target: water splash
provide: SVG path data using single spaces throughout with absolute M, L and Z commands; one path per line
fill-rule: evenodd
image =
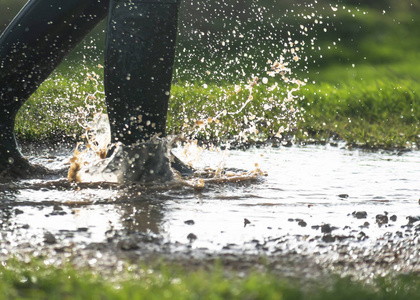
M 218 183 L 250 181 L 266 175 L 256 164 L 254 170 L 248 171 L 227 169 L 225 165 L 228 151 L 223 151 L 223 155 L 215 169 L 207 165 L 197 169 L 203 149 L 197 145 L 197 141 L 191 141 L 184 144 L 178 153 L 182 153 L 181 157 L 190 168 L 196 168 L 186 179 L 174 166 L 176 159 L 172 152 L 173 144 L 184 140 L 180 137 L 174 136 L 163 138 L 154 137 L 150 141 L 131 145 L 124 145 L 120 143 L 110 144 L 110 130 L 107 115 L 97 113 L 89 124 L 84 126 L 86 131 L 84 135 L 85 143 L 78 143 L 71 159 L 67 178 L 71 182 L 83 183 L 92 182 L 127 183 L 157 183 L 178 182 L 198 190 L 203 189 L 206 183 Z M 215 151 L 219 151 L 216 147 Z
M 285 142 L 292 140 L 297 123 L 304 120 L 301 102 L 305 100 L 299 93 L 302 86 L 308 83 L 308 67 L 315 59 L 317 37 L 333 25 L 324 7 L 320 9 L 317 1 L 310 3 L 297 3 L 285 8 L 279 3 L 261 0 L 242 4 L 231 1 L 203 1 L 193 0 L 191 6 L 183 7 L 180 27 L 176 70 L 174 75 L 175 83 L 172 94 L 168 122 L 176 133 L 180 132 L 191 142 L 181 145 L 185 151 L 195 143 L 196 153 L 200 152 L 203 146 L 200 142 L 205 141 L 207 148 L 216 149 L 221 146 L 227 149 L 234 143 L 264 142 L 271 138 Z M 83 57 L 84 63 L 77 77 L 70 81 L 70 88 L 67 87 L 63 97 L 49 96 L 54 104 L 47 110 L 56 115 L 57 109 L 64 109 L 59 122 L 76 123 L 82 130 L 82 144 L 77 145 L 69 178 L 76 181 L 83 180 L 75 176 L 93 160 L 103 160 L 109 148 L 109 140 L 102 138 L 99 128 L 91 130 L 105 110 L 101 66 L 97 64 L 98 57 L 94 58 L 95 67 L 90 67 L 89 58 Z M 56 86 L 60 90 L 67 82 L 60 82 L 62 78 L 50 79 L 47 84 Z M 199 156 L 190 153 L 185 163 L 194 165 Z M 329 11 L 334 14 L 341 11 L 337 6 L 332 6 Z M 201 7 L 199 15 L 190 8 Z M 66 107 L 66 103 L 74 102 L 76 107 Z M 86 51 L 94 43 L 90 40 L 89 45 L 84 47 Z M 106 180 L 118 181 L 118 179 L 106 177 Z
M 216 149 L 223 144 L 228 149 L 232 142 L 266 141 L 269 136 L 280 139 L 294 130 L 298 121 L 302 119 L 303 110 L 298 102 L 304 100 L 298 94 L 300 88 L 306 84 L 306 79 L 301 80 L 295 71 L 300 68 L 304 69 L 308 58 L 304 57 L 306 44 L 303 38 L 308 36 L 308 26 L 301 25 L 295 33 L 290 28 L 284 33 L 284 28 L 279 29 L 280 18 L 286 17 L 287 12 L 280 16 L 273 17 L 273 10 L 258 1 L 231 15 L 231 19 L 223 21 L 223 31 L 199 31 L 197 28 L 214 27 L 215 23 L 204 17 L 204 23 L 197 23 L 197 19 L 184 17 L 181 23 L 178 52 L 178 67 L 175 71 L 175 79 L 182 80 L 175 84 L 181 87 L 180 93 L 188 94 L 190 88 L 194 90 L 200 85 L 211 96 L 213 88 L 218 96 L 210 101 L 198 101 L 191 103 L 196 109 L 184 109 L 185 102 L 178 105 L 178 109 L 170 110 L 169 115 L 175 123 L 182 124 L 180 131 L 190 141 L 179 146 L 184 149 L 186 163 L 192 167 L 199 158 L 199 154 L 202 150 L 197 141 L 211 141 L 205 146 Z M 86 132 L 86 149 L 84 153 L 77 149 L 72 160 L 72 170 L 69 174 L 69 179 L 78 181 L 86 179 L 77 178 L 75 174 L 79 174 L 87 160 L 86 152 L 101 157 L 106 146 L 102 145 L 99 150 L 94 136 L 90 135 L 88 129 L 92 126 L 82 124 Z M 220 11 L 215 5 L 206 2 L 196 1 L 197 7 L 203 6 L 210 16 L 218 15 L 220 21 Z M 239 174 L 225 173 L 221 163 L 211 174 L 215 178 L 227 177 L 234 178 Z M 302 15 L 302 19 L 312 19 L 316 14 Z M 223 8 L 235 7 L 228 0 Z M 175 102 L 182 98 L 173 95 L 171 101 Z M 253 174 L 262 174 L 258 167 Z M 185 14 L 196 15 L 187 10 Z M 85 116 L 91 115 L 89 108 Z M 87 99 L 95 99 L 94 94 Z M 179 112 L 179 106 L 184 107 Z M 262 65 L 263 58 L 266 62 Z M 111 180 L 122 181 L 114 178 Z

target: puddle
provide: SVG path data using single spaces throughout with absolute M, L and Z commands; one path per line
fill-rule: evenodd
M 420 212 L 419 200 L 420 190 L 418 178 L 420 156 L 418 152 L 410 152 L 400 156 L 384 153 L 368 153 L 358 150 L 350 151 L 332 147 L 307 146 L 302 147 L 256 149 L 245 151 L 230 151 L 226 161 L 228 167 L 252 170 L 256 163 L 269 174 L 252 183 L 231 184 L 209 184 L 201 192 L 184 186 L 170 189 L 152 187 L 144 188 L 99 185 L 69 185 L 63 179 L 46 183 L 41 181 L 22 181 L 24 188 L 9 189 L 5 185 L 1 194 L 3 211 L 9 211 L 9 221 L 15 229 L 29 235 L 39 236 L 42 231 L 57 233 L 61 231 L 75 231 L 71 238 L 99 242 L 106 239 L 105 232 L 111 228 L 125 228 L 129 222 L 132 230 L 161 235 L 168 242 L 189 243 L 188 234 L 193 233 L 196 237 L 192 247 L 204 247 L 214 250 L 218 250 L 228 244 L 234 243 L 240 245 L 255 239 L 260 240 L 288 234 L 313 236 L 322 233 L 311 227 L 329 224 L 338 228 L 333 232 L 350 235 L 366 222 L 370 224 L 365 230 L 371 237 L 377 237 L 385 232 L 401 230 L 401 225 L 407 224 L 407 217 Z M 218 161 L 220 154 L 213 152 L 204 152 L 202 162 Z M 377 214 L 388 214 L 389 222 L 380 227 L 376 223 Z M 350 214 L 355 211 L 367 212 L 366 218 L 358 219 Z M 392 215 L 398 216 L 396 222 L 389 219 Z M 60 156 L 57 161 L 67 161 Z M 57 163 L 44 161 L 47 165 Z
M 371 254 L 378 250 L 378 245 L 389 243 L 396 244 L 417 240 L 420 222 L 408 218 L 420 216 L 420 188 L 418 176 L 420 169 L 420 152 L 408 152 L 401 155 L 390 153 L 371 153 L 358 150 L 347 150 L 329 146 L 290 147 L 253 149 L 245 151 L 229 151 L 229 156 L 225 158 L 227 167 L 251 170 L 257 165 L 269 175 L 247 183 L 207 184 L 201 192 L 187 186 L 174 186 L 167 188 L 160 186 L 138 187 L 134 185 L 90 184 L 80 185 L 67 183 L 64 179 L 48 181 L 23 181 L 2 186 L 0 194 L 1 202 L 1 231 L 3 238 L 2 247 L 25 244 L 57 244 L 87 245 L 93 243 L 107 243 L 115 237 L 123 238 L 135 234 L 157 238 L 160 245 L 169 245 L 173 249 L 204 250 L 209 253 L 281 253 L 295 253 L 308 255 L 333 252 L 336 259 L 350 248 L 355 253 L 369 249 Z M 201 168 L 210 162 L 220 161 L 220 152 L 203 152 Z M 66 161 L 64 154 L 55 160 L 36 158 L 48 165 Z M 411 251 L 419 251 L 418 242 Z

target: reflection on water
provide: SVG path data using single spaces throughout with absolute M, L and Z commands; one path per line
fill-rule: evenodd
M 235 184 L 207 184 L 201 192 L 191 187 L 179 185 L 166 188 L 162 186 L 110 185 L 105 184 L 83 185 L 71 184 L 62 179 L 47 182 L 31 181 L 3 184 L 0 191 L 2 216 L 1 221 L 2 235 L 11 243 L 45 241 L 45 233 L 50 232 L 61 241 L 90 243 L 106 241 L 112 232 L 157 234 L 170 243 L 191 243 L 194 248 L 207 248 L 216 251 L 233 244 L 242 245 L 258 241 L 276 241 L 277 248 L 280 240 L 294 237 L 296 243 L 322 237 L 327 234 L 356 242 L 363 239 L 366 243 L 387 233 L 398 234 L 407 223 L 407 217 L 419 215 L 420 186 L 418 180 L 420 152 L 409 152 L 400 156 L 392 153 L 369 153 L 357 150 L 350 151 L 329 146 L 307 146 L 303 147 L 252 149 L 245 151 L 230 151 L 225 160 L 228 167 L 252 170 L 256 164 L 269 175 L 254 182 Z M 220 162 L 221 153 L 205 152 L 197 167 L 202 167 Z M 366 218 L 357 218 L 352 212 L 366 212 Z M 388 219 L 386 223 L 379 222 L 376 215 L 385 215 Z M 360 238 L 362 231 L 369 239 Z M 48 158 L 43 161 L 48 165 Z

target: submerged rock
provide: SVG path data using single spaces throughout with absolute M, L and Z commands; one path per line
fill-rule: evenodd
M 244 227 L 245 227 L 249 224 L 251 224 L 251 220 L 250 222 L 247 218 L 244 218 Z
M 360 219 L 367 218 L 367 212 L 365 211 L 357 211 L 356 213 L 356 211 L 352 213 L 353 217 L 358 218 L 356 219 Z
M 384 214 L 380 214 L 376 215 L 376 222 L 378 225 L 387 224 L 388 222 L 388 216 Z
M 346 199 L 350 196 L 347 194 L 339 194 L 338 197 L 344 199 Z
M 330 235 L 332 234 L 326 234 L 322 237 L 322 241 L 325 242 L 330 243 L 335 242 L 336 238 L 337 237 Z
M 44 242 L 48 244 L 53 244 L 57 243 L 57 239 L 56 238 L 52 233 L 48 232 L 47 231 L 44 235 Z
M 321 232 L 324 233 L 330 233 L 334 230 L 338 229 L 337 227 L 333 226 L 332 226 L 329 224 L 324 224 L 322 225 L 321 226 Z
M 191 244 L 192 243 L 197 239 L 197 237 L 194 233 L 190 233 L 191 234 L 188 234 L 187 238 Z
M 307 225 L 307 224 L 304 220 L 300 220 L 298 223 L 298 225 L 302 227 L 306 227 Z

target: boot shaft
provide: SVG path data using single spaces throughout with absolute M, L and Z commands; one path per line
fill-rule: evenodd
M 109 0 L 31 0 L 24 7 L 0 36 L 0 172 L 11 167 L 16 169 L 30 166 L 19 152 L 14 134 L 14 124 L 16 115 L 19 109 L 32 94 L 60 63 L 65 56 L 108 14 Z
M 148 1 L 134 0 L 116 0 L 111 2 L 107 31 L 105 70 L 105 87 L 108 111 L 111 127 L 112 138 L 114 142 L 119 141 L 127 145 L 148 140 L 156 134 L 165 136 L 166 117 L 170 92 L 174 60 L 177 31 L 179 1 L 173 0 Z
M 67 54 L 107 15 L 110 0 L 74 0 L 70 1 L 44 0 L 31 0 L 24 7 L 5 30 L 0 38 L 0 114 L 7 110 L 13 119 L 20 107 L 60 63 Z

